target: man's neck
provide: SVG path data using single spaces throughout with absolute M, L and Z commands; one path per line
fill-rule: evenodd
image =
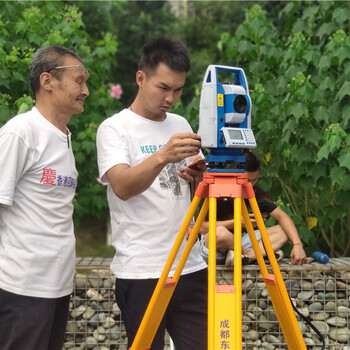
M 46 119 L 57 128 L 63 132 L 63 133 L 68 134 L 68 132 L 67 125 L 70 119 L 70 116 L 68 116 L 62 113 L 60 113 L 50 105 L 37 101 L 35 106 L 43 117 Z

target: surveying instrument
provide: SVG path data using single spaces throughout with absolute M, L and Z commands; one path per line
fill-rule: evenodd
M 241 246 L 242 232 L 242 215 L 258 263 L 289 350 L 307 350 L 272 247 L 265 226 L 253 189 L 244 170 L 226 168 L 227 163 L 245 163 L 245 158 L 242 154 L 242 150 L 257 147 L 251 127 L 251 102 L 247 80 L 244 71 L 240 68 L 214 65 L 210 65 L 207 69 L 203 82 L 200 104 L 199 129 L 198 133 L 201 138 L 202 147 L 208 149 L 209 155 L 205 157 L 208 164 L 208 169 L 197 189 L 189 209 L 152 296 L 130 350 L 144 350 L 149 349 L 180 277 L 184 266 L 208 212 L 209 220 L 208 293 L 208 350 L 231 349 L 242 350 L 242 250 Z M 232 198 L 234 202 L 233 216 L 234 220 L 234 252 L 233 285 L 216 285 L 216 236 L 217 198 Z M 272 271 L 269 273 L 259 246 L 244 198 L 248 199 L 258 227 Z M 200 203 L 202 203 L 197 217 L 173 277 L 168 276 L 181 245 L 186 236 Z M 218 72 L 233 75 L 233 83 L 219 83 Z

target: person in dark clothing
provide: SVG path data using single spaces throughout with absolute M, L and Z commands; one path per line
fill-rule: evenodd
M 245 152 L 246 162 L 239 166 L 247 171 L 248 181 L 252 184 L 256 199 L 263 218 L 270 216 L 274 218 L 279 224 L 266 228 L 273 250 L 276 252 L 289 241 L 294 245 L 290 255 L 290 264 L 297 265 L 301 265 L 305 262 L 306 255 L 296 227 L 291 218 L 269 198 L 268 194 L 256 184 L 260 173 L 260 162 L 258 158 L 254 153 L 249 151 Z M 232 265 L 233 261 L 233 250 L 234 235 L 232 234 L 234 225 L 233 214 L 233 199 L 224 198 L 217 201 L 217 219 L 216 240 L 217 256 L 224 258 L 226 255 L 226 265 Z M 243 233 L 242 238 L 242 253 L 247 257 L 249 261 L 255 261 L 256 257 L 250 241 L 248 233 Z M 205 221 L 201 227 L 202 237 L 202 256 L 207 255 L 209 223 Z M 259 242 L 260 248 L 265 257 L 266 254 L 259 230 L 255 230 L 255 234 Z M 251 220 L 254 226 L 255 220 L 248 202 L 247 198 L 245 201 L 249 212 L 251 216 Z M 245 230 L 244 223 L 242 220 L 243 230 Z M 276 255 L 281 256 L 282 252 Z

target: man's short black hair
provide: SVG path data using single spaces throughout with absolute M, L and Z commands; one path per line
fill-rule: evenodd
M 141 58 L 139 64 L 138 69 L 143 71 L 147 74 L 152 74 L 156 69 L 160 63 L 164 63 L 171 69 L 175 71 L 182 72 L 188 72 L 190 68 L 190 60 L 186 46 L 182 42 L 175 38 L 171 37 L 159 37 L 152 40 L 144 46 L 142 51 Z
M 243 169 L 247 171 L 248 172 L 254 172 L 260 170 L 260 162 L 259 158 L 252 152 L 247 150 L 245 151 L 244 151 L 242 155 L 246 157 L 246 162 L 244 163 L 240 163 L 236 166 L 240 169 Z

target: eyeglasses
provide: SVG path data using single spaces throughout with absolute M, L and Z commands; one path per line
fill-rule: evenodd
M 56 69 L 61 69 L 75 67 L 79 67 L 80 69 L 80 73 L 83 74 L 87 74 L 85 75 L 89 76 L 89 74 L 87 70 L 84 66 L 80 64 L 75 64 L 77 65 L 68 65 L 60 66 L 52 68 L 49 71 L 48 69 L 48 73 L 53 70 Z

